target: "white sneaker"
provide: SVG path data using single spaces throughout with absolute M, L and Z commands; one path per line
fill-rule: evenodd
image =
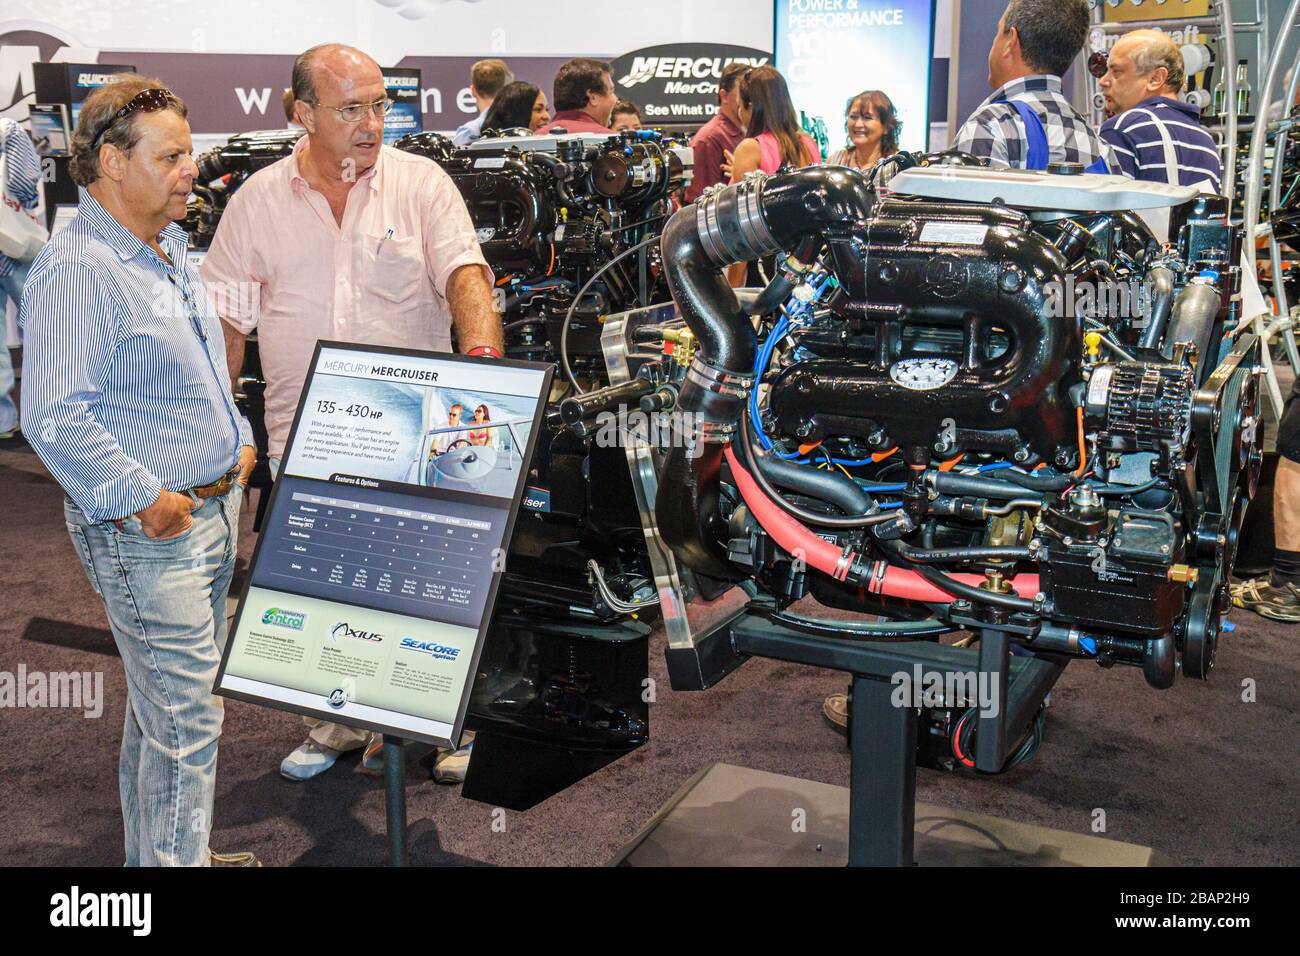
M 338 759 L 339 753 L 318 744 L 309 738 L 286 757 L 280 765 L 280 774 L 287 779 L 299 782 L 308 780 L 328 770 Z
M 433 776 L 436 782 L 451 784 L 463 783 L 466 777 L 473 746 L 472 742 L 463 748 L 443 756 L 435 762 Z
M 385 770 L 385 757 L 383 736 L 379 734 L 374 734 L 364 753 L 359 765 L 359 770 L 366 775 L 378 777 L 383 777 Z M 404 749 L 409 742 L 403 741 L 402 745 Z

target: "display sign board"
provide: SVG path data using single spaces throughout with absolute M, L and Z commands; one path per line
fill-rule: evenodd
M 33 143 L 39 156 L 68 156 L 71 137 L 71 130 L 67 105 L 63 103 L 39 103 L 29 106 L 29 119 Z
M 542 414 L 554 367 L 535 363 L 471 359 L 447 354 L 321 342 L 315 354 L 217 679 L 215 693 L 446 747 L 457 743 Z
M 383 79 L 387 94 L 393 105 L 384 122 L 384 143 L 390 145 L 405 135 L 423 132 L 423 124 L 420 99 L 421 70 L 417 69 L 392 67 L 383 70 Z
M 881 90 L 892 100 L 901 123 L 900 148 L 904 150 L 926 150 L 929 133 L 929 93 L 933 48 L 934 0 L 775 0 L 775 64 L 787 80 L 796 110 L 824 119 L 833 151 L 845 147 L 845 106 L 853 95 L 868 90 Z
M 112 81 L 116 73 L 134 72 L 135 66 L 125 64 L 87 63 L 59 63 L 55 64 L 34 64 L 37 87 L 37 98 L 44 102 L 63 102 L 69 106 L 71 128 L 75 129 L 83 101 L 96 89 Z M 50 80 L 48 93 L 42 83 L 42 71 L 48 74 Z
M 717 112 L 719 83 L 723 68 L 730 62 L 743 62 L 753 67 L 768 64 L 772 58 L 770 52 L 747 47 L 708 43 L 673 43 L 639 49 L 615 58 L 611 63 L 617 96 L 637 104 L 641 112 L 644 124 L 652 127 L 659 123 L 686 123 L 703 124 Z

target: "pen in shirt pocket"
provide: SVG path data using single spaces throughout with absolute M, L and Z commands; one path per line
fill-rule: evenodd
M 393 236 L 394 231 L 391 227 L 380 241 L 375 254 L 378 256 L 385 242 Z

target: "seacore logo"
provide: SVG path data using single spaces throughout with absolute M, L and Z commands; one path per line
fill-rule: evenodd
M 456 661 L 462 649 L 433 642 L 417 640 L 411 637 L 404 637 L 400 644 L 401 648 L 426 654 L 440 660 Z
M 716 112 L 719 81 L 724 67 L 730 62 L 741 62 L 753 67 L 770 63 L 771 53 L 753 48 L 720 44 L 674 43 L 639 49 L 616 58 L 611 64 L 618 88 L 639 105 L 644 116 L 651 119 L 685 122 L 706 120 Z
M 264 611 L 261 620 L 263 624 L 299 631 L 304 630 L 307 617 L 306 613 L 273 607 Z
M 353 628 L 346 622 L 340 622 L 335 624 L 330 633 L 330 637 L 335 640 L 345 637 L 375 643 L 383 642 L 383 635 L 376 632 Z

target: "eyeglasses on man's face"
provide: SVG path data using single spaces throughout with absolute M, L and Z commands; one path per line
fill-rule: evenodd
M 385 97 L 370 103 L 355 104 L 339 107 L 325 105 L 318 102 L 307 101 L 314 107 L 332 110 L 338 113 L 340 117 L 345 123 L 354 124 L 361 122 L 366 116 L 372 113 L 377 117 L 384 118 L 391 110 L 393 103 L 391 99 Z

